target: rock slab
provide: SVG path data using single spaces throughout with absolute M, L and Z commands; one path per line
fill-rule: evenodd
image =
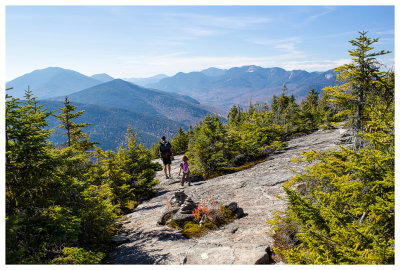
M 165 179 L 162 171 L 157 173 L 157 177 L 161 182 L 157 187 L 158 192 L 155 197 L 139 205 L 135 211 L 125 216 L 122 231 L 127 234 L 128 240 L 117 247 L 110 255 L 110 262 L 116 264 L 158 264 L 163 265 L 196 264 L 263 264 L 270 263 L 268 248 L 273 246 L 273 240 L 269 234 L 270 228 L 266 221 L 273 218 L 275 211 L 283 211 L 287 206 L 284 196 L 282 185 L 292 177 L 304 170 L 305 164 L 291 162 L 291 159 L 300 157 L 302 151 L 313 150 L 319 151 L 337 148 L 338 143 L 348 135 L 343 129 L 336 129 L 325 131 L 319 131 L 312 134 L 294 139 L 290 141 L 286 150 L 272 154 L 268 160 L 249 169 L 205 181 L 200 180 L 188 186 L 181 187 L 178 175 L 181 157 L 177 156 L 172 163 L 172 179 Z M 212 200 L 220 202 L 226 205 L 233 201 L 245 210 L 241 218 L 200 238 L 187 239 L 178 231 L 165 226 L 156 225 L 173 203 L 177 213 L 188 198 L 182 195 L 182 191 L 195 202 L 206 202 Z M 178 192 L 179 199 L 168 202 L 171 197 Z

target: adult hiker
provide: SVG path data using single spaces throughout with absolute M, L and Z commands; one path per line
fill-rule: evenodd
M 162 160 L 166 179 L 171 178 L 171 165 L 172 149 L 171 145 L 169 141 L 166 141 L 166 137 L 164 136 L 162 136 L 162 140 L 159 147 L 160 156 Z M 167 172 L 167 168 L 168 170 L 168 175 Z

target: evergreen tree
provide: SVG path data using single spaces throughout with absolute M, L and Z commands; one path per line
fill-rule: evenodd
M 286 239 L 281 234 L 289 233 L 288 239 L 294 239 L 285 243 L 277 243 L 276 252 L 281 255 L 291 264 L 394 264 L 394 258 L 394 107 L 393 103 L 394 93 L 393 73 L 389 72 L 384 76 L 377 70 L 360 74 L 354 65 L 353 77 L 349 77 L 344 86 L 332 87 L 330 92 L 339 106 L 347 106 L 349 114 L 357 117 L 362 113 L 362 125 L 367 127 L 358 132 L 364 143 L 355 149 L 343 148 L 322 153 L 312 151 L 304 153 L 304 160 L 311 164 L 303 174 L 295 177 L 284 186 L 290 207 L 271 221 L 275 231 L 275 239 Z M 351 43 L 361 47 L 356 53 L 367 52 L 371 43 L 362 32 L 359 40 L 367 43 Z M 361 82 L 366 83 L 359 86 L 349 87 Z M 360 90 L 354 88 L 368 86 Z M 353 67 L 346 65 L 350 71 Z M 361 99 L 361 107 L 357 106 Z M 354 51 L 349 52 L 354 55 Z
M 29 89 L 25 96 L 25 101 L 20 101 L 7 95 L 6 108 L 6 245 L 6 263 L 48 263 L 55 257 L 61 254 L 61 247 L 69 246 L 74 248 L 80 245 L 84 248 L 98 250 L 111 235 L 116 218 L 113 205 L 109 199 L 109 188 L 105 185 L 97 186 L 92 184 L 88 177 L 91 173 L 90 158 L 80 149 L 80 155 L 72 155 L 73 150 L 71 146 L 64 149 L 55 149 L 48 140 L 52 130 L 46 129 L 46 118 L 49 114 L 39 106 Z M 98 251 L 97 255 L 104 258 L 104 253 Z M 70 170 L 70 168 L 79 167 L 79 169 Z M 75 255 L 80 256 L 81 251 Z
M 112 151 L 107 151 L 106 154 L 107 158 L 104 163 L 105 169 L 104 175 L 112 190 L 112 199 L 114 204 L 117 205 L 122 212 L 129 212 L 142 200 L 146 198 L 152 193 L 152 188 L 159 182 L 154 179 L 157 166 L 153 164 L 150 151 L 144 148 L 142 144 L 137 145 L 137 137 L 129 125 L 125 138 L 125 142 L 121 144 L 116 154 Z
M 188 149 L 189 140 L 189 136 L 187 132 L 186 134 L 183 129 L 180 127 L 177 132 L 177 136 L 174 137 L 171 143 L 172 147 L 172 150 L 174 154 L 184 154 Z
M 65 96 L 64 107 L 60 109 L 61 113 L 55 116 L 61 121 L 60 128 L 65 130 L 67 139 L 66 146 L 69 147 L 73 146 L 74 148 L 78 148 L 84 150 L 88 150 L 93 148 L 97 143 L 93 142 L 89 142 L 89 140 L 86 133 L 83 132 L 81 128 L 91 125 L 88 123 L 75 123 L 74 121 L 84 113 L 84 110 L 76 112 L 74 112 L 78 106 L 73 106 L 67 97 Z
M 7 95 L 6 106 L 6 190 L 6 212 L 8 216 L 18 212 L 22 209 L 26 210 L 35 208 L 37 204 L 42 206 L 43 200 L 43 186 L 46 186 L 53 181 L 54 168 L 52 165 L 54 162 L 54 157 L 50 150 L 50 144 L 48 141 L 51 131 L 44 128 L 47 126 L 46 119 L 48 113 L 42 107 L 44 106 L 38 106 L 36 99 L 32 96 L 32 91 L 27 89 L 24 102 Z
M 319 95 L 313 88 L 308 92 L 308 96 L 301 102 L 300 107 L 299 116 L 301 119 L 302 125 L 305 125 L 302 129 L 306 131 L 309 130 L 311 131 L 316 129 L 321 122 L 321 121 L 318 109 L 319 101 Z
M 199 173 L 207 176 L 214 172 L 216 168 L 227 161 L 227 147 L 225 137 L 227 132 L 217 116 L 207 115 L 200 124 L 195 127 L 191 136 L 189 144 L 189 160 L 191 160 L 191 171 L 194 173 Z
M 378 41 L 378 38 L 372 39 L 367 36 L 367 31 L 359 32 L 360 36 L 355 39 L 350 41 L 351 45 L 355 47 L 353 50 L 349 50 L 349 53 L 352 58 L 352 62 L 336 68 L 334 72 L 338 72 L 337 80 L 343 83 L 337 86 L 328 87 L 325 89 L 331 96 L 334 102 L 344 109 L 342 113 L 350 117 L 355 133 L 355 137 L 354 146 L 358 149 L 361 145 L 361 141 L 358 134 L 365 126 L 366 115 L 365 112 L 365 107 L 374 104 L 374 100 L 377 95 L 381 95 L 380 90 L 385 89 L 384 93 L 391 88 L 386 85 L 385 76 L 387 72 L 380 71 L 381 65 L 377 60 L 376 57 L 384 55 L 390 52 L 382 50 L 378 52 L 370 52 L 375 48 L 371 46 Z

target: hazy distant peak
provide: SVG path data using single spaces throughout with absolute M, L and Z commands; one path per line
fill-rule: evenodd
M 201 71 L 201 73 L 202 73 L 207 76 L 221 76 L 225 74 L 226 72 L 226 70 L 213 67 L 211 67 Z
M 168 77 L 167 75 L 163 74 L 157 74 L 157 75 L 147 78 L 133 78 L 135 77 L 130 78 L 126 78 L 123 80 L 125 80 L 132 83 L 142 86 L 148 86 L 149 84 L 156 83 L 161 80 Z
M 95 74 L 91 76 L 91 77 L 100 81 L 105 82 L 113 80 L 114 78 L 109 75 L 105 73 L 101 73 L 99 74 Z

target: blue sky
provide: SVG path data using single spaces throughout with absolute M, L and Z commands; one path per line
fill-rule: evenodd
M 369 36 L 381 38 L 375 49 L 394 50 L 394 6 L 389 6 L 6 6 L 6 81 L 38 69 L 54 66 L 72 69 L 87 75 L 106 73 L 116 78 L 141 77 L 149 77 L 160 73 L 172 75 L 178 72 L 198 71 L 210 67 L 228 68 L 236 66 L 255 65 L 266 67 L 281 67 L 288 70 L 299 69 L 310 71 L 325 71 L 349 61 L 348 51 L 351 47 L 348 41 L 355 38 L 361 30 L 369 30 Z M 394 53 L 379 59 L 390 68 L 394 66 Z

